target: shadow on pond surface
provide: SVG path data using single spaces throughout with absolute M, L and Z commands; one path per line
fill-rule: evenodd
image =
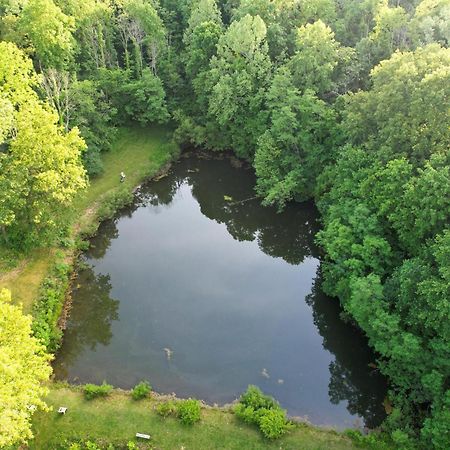
M 142 379 L 148 379 L 158 392 L 174 392 L 181 396 L 194 396 L 212 403 L 225 403 L 233 400 L 250 384 L 255 384 L 278 399 L 291 415 L 308 416 L 313 423 L 347 428 L 358 421 L 370 427 L 377 426 L 383 417 L 382 402 L 386 391 L 385 380 L 368 365 L 376 359 L 358 331 L 340 320 L 338 301 L 325 297 L 320 288 L 320 269 L 319 252 L 313 241 L 318 228 L 316 208 L 311 204 L 291 204 L 279 215 L 275 209 L 262 207 L 254 196 L 254 176 L 251 170 L 233 168 L 228 160 L 188 158 L 180 160 L 165 178 L 145 184 L 137 193 L 133 204 L 119 213 L 115 219 L 104 223 L 83 258 L 88 267 L 80 271 L 73 294 L 73 307 L 61 351 L 55 363 L 56 377 L 85 383 L 107 381 L 119 387 L 129 388 Z

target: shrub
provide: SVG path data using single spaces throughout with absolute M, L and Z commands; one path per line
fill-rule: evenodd
M 107 384 L 103 381 L 102 385 L 88 384 L 87 383 L 84 387 L 84 394 L 86 399 L 89 400 L 99 397 L 104 397 L 110 394 L 114 386 Z
M 139 383 L 132 389 L 131 394 L 133 399 L 135 400 L 139 400 L 145 398 L 150 393 L 152 388 L 148 382 L 149 381 L 142 381 Z
M 201 409 L 199 401 L 193 399 L 184 400 L 179 402 L 177 406 L 177 413 L 178 417 L 182 423 L 187 425 L 191 425 L 199 421 L 201 416 Z
M 264 394 L 260 389 L 255 386 L 249 386 L 246 392 L 242 394 L 239 401 L 234 410 L 236 416 L 245 422 L 251 424 L 257 424 L 264 436 L 271 439 L 279 437 L 289 429 L 289 423 L 286 416 L 286 413 L 272 397 Z
M 177 413 L 177 408 L 175 402 L 171 400 L 168 401 L 160 403 L 156 406 L 156 412 L 161 416 L 165 418 L 171 416 L 175 416 Z
M 235 407 L 234 411 L 237 417 L 244 421 L 244 422 L 249 424 L 256 423 L 257 423 L 257 420 L 256 413 L 255 409 L 249 406 L 246 406 L 240 403 Z
M 55 353 L 60 344 L 62 333 L 61 329 L 57 326 L 65 300 L 65 295 L 69 285 L 70 267 L 65 263 L 61 261 L 61 257 L 57 255 L 58 259 L 51 269 L 50 274 L 41 284 L 38 297 L 33 306 L 33 319 L 32 327 L 34 335 L 46 348 L 49 353 Z
M 100 221 L 114 217 L 114 216 L 119 209 L 129 204 L 133 201 L 133 194 L 126 188 L 128 187 L 122 185 L 122 186 L 104 196 L 102 202 L 97 211 L 97 217 L 98 221 Z
M 257 386 L 250 385 L 245 393 L 241 395 L 238 405 L 235 408 L 235 414 L 242 420 L 247 423 L 252 423 L 259 424 L 260 414 L 261 411 L 272 410 L 279 410 L 280 408 L 279 404 L 271 397 L 264 394 Z
M 289 426 L 287 421 L 285 412 L 280 409 L 270 409 L 266 410 L 260 410 L 259 423 L 259 427 L 262 432 L 264 436 L 270 439 L 274 439 L 279 437 L 287 431 Z
M 264 409 L 275 409 L 280 408 L 278 403 L 273 397 L 266 395 L 257 387 L 253 385 L 250 385 L 245 393 L 241 395 L 239 402 L 247 407 L 251 407 L 255 410 Z

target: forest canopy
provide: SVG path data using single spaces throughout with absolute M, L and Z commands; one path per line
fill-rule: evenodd
M 449 108 L 450 64 L 450 4 L 448 0 L 121 0 L 0 0 L 0 225 L 2 246 L 27 250 L 51 241 L 63 229 L 62 214 L 91 178 L 103 173 L 102 155 L 110 149 L 116 128 L 129 122 L 174 124 L 177 142 L 214 151 L 230 150 L 253 165 L 257 176 L 256 192 L 264 204 L 283 209 L 288 202 L 314 199 L 321 213 L 322 227 L 317 239 L 326 254 L 323 267 L 326 292 L 339 299 L 347 318 L 363 330 L 378 355 L 378 367 L 390 380 L 393 409 L 383 425 L 400 448 L 450 448 L 450 112 Z

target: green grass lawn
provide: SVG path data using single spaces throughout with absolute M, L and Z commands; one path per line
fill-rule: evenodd
M 323 430 L 300 424 L 279 440 L 271 441 L 264 438 L 256 428 L 243 424 L 231 412 L 214 409 L 202 409 L 202 417 L 200 422 L 192 426 L 184 426 L 175 418 L 164 419 L 157 415 L 154 409 L 159 399 L 149 399 L 138 401 L 132 400 L 129 394 L 122 391 L 115 391 L 108 399 L 85 400 L 81 392 L 54 384 L 46 401 L 54 408 L 49 412 L 40 412 L 35 415 L 33 426 L 35 438 L 30 444 L 30 448 L 38 450 L 64 448 L 61 443 L 79 438 L 88 439 L 102 443 L 112 443 L 118 447 L 134 440 L 137 432 L 151 435 L 151 445 L 141 447 L 165 450 L 179 449 L 192 450 L 234 449 L 239 450 L 264 449 L 303 450 L 341 450 L 355 448 L 350 439 L 333 431 Z M 58 406 L 68 406 L 67 414 L 63 416 L 57 414 Z
M 111 151 L 105 154 L 103 158 L 104 170 L 103 175 L 93 179 L 87 191 L 76 200 L 74 207 L 78 212 L 83 212 L 101 198 L 102 195 L 120 186 L 120 172 L 124 172 L 126 176 L 124 185 L 132 188 L 139 184 L 152 169 L 159 168 L 165 160 L 167 153 L 167 144 L 170 138 L 170 133 L 167 128 L 154 126 L 150 128 L 133 127 L 119 130 L 118 135 Z
M 161 167 L 167 159 L 170 132 L 166 127 L 155 127 L 148 128 L 132 127 L 120 129 L 112 149 L 104 155 L 104 174 L 91 180 L 89 188 L 77 198 L 71 208 L 70 220 L 73 221 L 74 226 L 82 227 L 92 219 L 93 214 L 103 195 L 110 193 L 117 188 L 125 186 L 131 190 L 143 180 L 145 176 Z M 36 249 L 24 258 L 18 260 L 14 267 L 8 267 L 8 256 L 7 251 L 0 248 L 0 288 L 6 288 L 11 290 L 14 303 L 22 303 L 25 312 L 30 313 L 34 300 L 37 296 L 39 288 L 55 258 L 55 249 Z M 122 170 L 126 175 L 125 183 L 120 184 L 120 174 Z

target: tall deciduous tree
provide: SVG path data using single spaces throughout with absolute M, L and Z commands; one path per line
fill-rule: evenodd
M 267 95 L 267 107 L 270 115 L 269 128 L 259 139 L 254 164 L 257 175 L 257 192 L 264 197 L 264 204 L 276 204 L 282 208 L 287 201 L 294 199 L 304 200 L 313 196 L 316 179 L 327 163 L 331 162 L 331 154 L 333 150 L 333 129 L 335 125 L 335 119 L 332 110 L 321 100 L 316 97 L 312 91 L 308 90 L 302 93 L 293 84 L 291 74 L 287 67 L 282 67 L 276 74 Z
M 32 415 L 37 408 L 46 410 L 46 404 L 41 400 L 48 390 L 40 384 L 49 378 L 51 371 L 49 363 L 50 357 L 46 355 L 44 347 L 31 334 L 31 317 L 23 315 L 21 308 L 11 304 L 11 293 L 6 290 L 0 290 L 0 447 L 4 448 L 23 443 L 32 437 L 31 424 Z
M 212 58 L 210 76 L 211 93 L 209 103 L 209 116 L 216 123 L 220 138 L 216 145 L 220 148 L 233 148 L 240 157 L 251 159 L 254 154 L 257 140 L 264 130 L 266 121 L 266 115 L 264 111 L 265 94 L 270 81 L 272 65 L 268 56 L 268 49 L 266 39 L 266 27 L 261 17 L 248 15 L 240 20 L 232 23 L 227 31 L 219 40 L 217 57 Z
M 115 2 L 108 0 L 57 0 L 56 3 L 61 8 L 64 13 L 73 17 L 75 22 L 75 29 L 74 36 L 76 43 L 76 51 L 77 57 L 83 70 L 89 73 L 100 68 L 111 67 L 117 64 L 117 55 L 114 47 L 115 37 L 115 18 L 114 16 Z
M 297 36 L 297 48 L 296 53 L 291 60 L 289 64 L 296 87 L 303 89 L 310 89 L 317 93 L 323 93 L 332 88 L 332 76 L 339 60 L 339 44 L 335 40 L 333 31 L 325 24 L 320 19 L 312 24 L 308 24 L 299 28 Z
M 19 20 L 18 25 L 19 31 L 30 41 L 31 51 L 35 52 L 37 58 L 42 65 L 47 68 L 63 68 L 71 60 L 74 43 L 72 33 L 74 29 L 74 19 L 64 14 L 58 6 L 51 0 L 29 0 L 25 5 Z
M 62 207 L 68 206 L 78 191 L 86 186 L 85 173 L 81 163 L 81 152 L 85 147 L 84 141 L 79 137 L 78 130 L 74 129 L 67 133 L 60 127 L 57 114 L 39 100 L 32 88 L 36 77 L 29 62 L 23 53 L 12 44 L 0 43 L 0 98 L 6 98 L 15 108 L 12 130 L 7 133 L 6 151 L 0 154 L 0 224 L 5 235 L 12 233 L 17 242 L 24 244 L 36 243 L 44 234 L 57 225 Z
M 347 106 L 345 110 L 345 128 L 350 139 L 356 146 L 365 143 L 372 151 L 383 152 L 387 158 L 393 154 L 410 158 L 418 163 L 429 158 L 432 153 L 448 154 L 450 146 L 450 136 L 448 132 L 448 124 L 450 120 L 450 112 L 448 108 L 448 88 L 450 81 L 450 49 L 445 49 L 435 43 L 414 52 L 396 53 L 388 60 L 383 62 L 373 70 L 371 79 L 373 86 L 370 91 L 347 96 Z
M 200 25 L 206 22 L 211 22 L 222 26 L 222 20 L 220 11 L 215 0 L 194 0 L 192 7 L 190 16 L 188 22 L 188 26 L 185 33 L 184 38 L 184 43 L 189 43 L 190 37 L 195 28 Z
M 448 46 L 450 42 L 450 2 L 447 0 L 423 0 L 417 7 L 413 18 L 410 25 L 413 39 L 420 45 L 425 45 L 435 42 L 439 43 L 443 46 Z

